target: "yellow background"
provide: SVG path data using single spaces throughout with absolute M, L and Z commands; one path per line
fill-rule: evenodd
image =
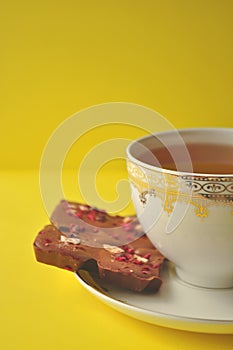
M 161 113 L 177 127 L 202 126 L 233 126 L 233 47 L 232 43 L 233 29 L 233 4 L 231 0 L 218 1 L 214 0 L 184 0 L 106 1 L 52 0 L 46 1 L 11 0 L 2 2 L 0 12 L 0 77 L 1 81 L 0 94 L 1 131 L 1 167 L 13 168 L 38 167 L 41 154 L 44 146 L 51 133 L 60 123 L 72 114 L 91 105 L 113 101 L 122 101 L 138 103 L 152 108 Z
M 36 233 L 48 220 L 41 200 L 38 181 L 38 172 L 41 154 L 48 139 L 57 126 L 68 117 L 81 109 L 104 102 L 117 101 L 133 102 L 155 109 L 163 115 L 176 127 L 211 126 L 233 127 L 233 44 L 233 2 L 229 0 L 207 0 L 187 1 L 183 0 L 139 1 L 82 1 L 76 0 L 58 1 L 8 1 L 0 3 L 0 117 L 1 122 L 0 155 L 1 180 L 0 184 L 1 204 L 0 301 L 0 349 L 62 349 L 77 348 L 118 349 L 123 347 L 129 349 L 233 349 L 233 335 L 213 335 L 195 334 L 152 326 L 129 318 L 103 305 L 80 286 L 72 275 L 67 272 L 40 264 L 35 262 L 32 245 Z M 106 173 L 101 188 L 107 195 L 111 186 L 107 180 L 112 176 Z M 91 135 L 90 143 L 99 142 L 99 134 Z M 112 135 L 120 135 L 122 130 L 116 129 Z M 132 130 L 131 137 L 137 136 L 137 132 Z M 102 131 L 101 140 L 108 136 Z

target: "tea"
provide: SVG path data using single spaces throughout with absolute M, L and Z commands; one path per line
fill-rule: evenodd
M 151 152 L 144 152 L 139 155 L 138 159 L 148 164 L 161 167 L 170 170 L 186 171 L 190 172 L 208 174 L 233 174 L 233 146 L 231 145 L 219 144 L 192 143 L 186 144 L 187 150 L 182 145 L 170 146 L 169 149 L 162 147 L 151 149 Z M 189 152 L 191 164 L 187 159 L 187 151 Z

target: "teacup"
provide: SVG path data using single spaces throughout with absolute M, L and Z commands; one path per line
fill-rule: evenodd
M 173 130 L 155 134 L 134 141 L 127 147 L 127 164 L 132 193 L 132 197 L 137 215 L 148 237 L 164 256 L 174 263 L 178 277 L 185 282 L 202 287 L 213 288 L 233 288 L 233 128 L 197 128 L 191 129 Z

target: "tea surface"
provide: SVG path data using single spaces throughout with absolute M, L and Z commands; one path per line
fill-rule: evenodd
M 193 172 L 195 173 L 216 174 L 233 174 L 233 146 L 221 144 L 216 145 L 212 144 L 197 144 L 186 144 L 186 146 L 190 156 L 190 163 L 189 161 L 188 154 L 184 146 L 173 146 L 168 149 L 164 147 L 155 149 L 141 154 L 138 159 L 146 163 L 164 168 L 164 169 Z

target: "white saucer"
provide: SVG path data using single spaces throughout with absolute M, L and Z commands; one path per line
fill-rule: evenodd
M 96 284 L 88 276 L 80 272 L 80 275 L 76 275 L 81 284 L 90 292 L 103 302 L 113 308 L 127 315 L 146 322 L 166 327 L 196 332 L 222 334 L 233 334 L 233 288 L 229 289 L 210 289 L 193 286 L 182 281 L 177 276 L 173 266 L 170 264 L 164 267 L 162 274 L 163 283 L 158 293 L 152 294 L 142 294 L 129 291 L 107 284 L 95 279 Z

